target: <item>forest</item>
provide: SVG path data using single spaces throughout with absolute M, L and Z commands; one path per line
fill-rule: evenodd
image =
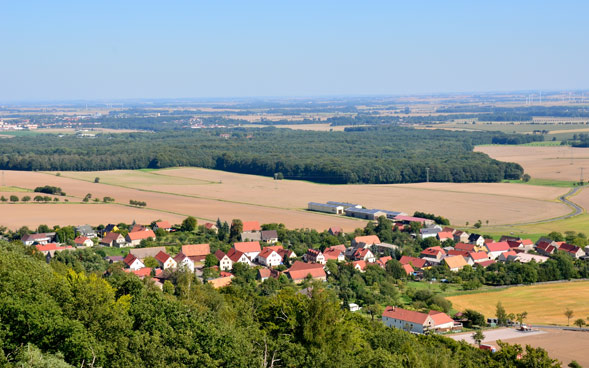
M 40 170 L 83 171 L 191 166 L 272 177 L 276 173 L 281 173 L 283 178 L 335 184 L 360 183 L 409 183 L 426 181 L 426 171 L 429 167 L 429 180 L 439 182 L 496 182 L 505 179 L 519 179 L 523 174 L 523 168 L 517 164 L 497 161 L 482 153 L 472 152 L 476 144 L 525 142 L 533 136 L 511 135 L 495 132 L 457 132 L 442 130 L 425 130 L 388 126 L 389 127 L 351 128 L 344 132 L 325 132 L 299 131 L 269 127 L 261 129 L 205 129 L 197 131 L 162 131 L 155 133 L 100 134 L 94 139 L 81 138 L 70 135 L 61 136 L 46 134 L 16 137 L 3 141 L 0 147 L 0 170 Z
M 234 270 L 235 277 L 231 286 L 220 290 L 202 283 L 191 272 L 175 271 L 161 292 L 150 280 L 143 280 L 112 265 L 108 266 L 107 272 L 92 267 L 103 260 L 89 250 L 75 252 L 87 255 L 82 266 L 75 270 L 64 260 L 55 259 L 49 263 L 31 247 L 0 241 L 0 365 L 10 367 L 34 366 L 41 367 L 358 367 L 559 367 L 543 349 L 508 345 L 495 354 L 438 335 L 416 336 L 403 331 L 386 327 L 380 321 L 342 309 L 337 294 L 319 283 L 308 284 L 309 293 L 300 293 L 292 283 L 270 279 L 258 285 L 248 267 Z

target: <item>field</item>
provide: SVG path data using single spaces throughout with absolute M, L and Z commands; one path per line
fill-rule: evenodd
M 589 314 L 589 305 L 587 301 L 589 297 L 589 281 L 579 281 L 577 282 L 563 282 L 523 286 L 511 287 L 498 291 L 470 294 L 448 297 L 447 299 L 451 301 L 455 310 L 473 309 L 482 313 L 487 317 L 495 316 L 496 305 L 500 300 L 508 313 L 520 313 L 524 311 L 528 312 L 527 323 L 566 325 L 568 319 L 564 316 L 564 312 L 568 307 L 575 312 L 571 323 L 577 318 L 586 318 Z
M 106 205 L 93 205 L 86 210 L 81 210 L 81 204 L 60 204 L 49 217 L 46 204 L 30 204 L 22 205 L 0 204 L 0 213 L 13 213 L 0 219 L 0 224 L 13 228 L 26 224 L 44 223 L 75 224 L 83 222 L 99 223 L 135 220 L 143 222 L 159 218 L 177 222 L 185 216 L 192 215 L 202 220 L 214 221 L 218 218 L 229 221 L 235 218 L 246 220 L 258 220 L 263 223 L 282 222 L 292 228 L 306 227 L 322 230 L 334 225 L 342 226 L 347 232 L 364 225 L 366 221 L 306 211 L 307 202 L 332 200 L 356 202 L 368 207 L 402 211 L 411 214 L 417 210 L 444 215 L 457 225 L 472 224 L 479 220 L 497 225 L 539 220 L 569 213 L 570 209 L 554 199 L 567 192 L 569 188 L 500 183 L 477 183 L 467 184 L 445 183 L 430 183 L 391 185 L 328 185 L 286 180 L 276 181 L 271 178 L 195 168 L 174 168 L 159 170 L 125 170 L 94 172 L 61 172 L 59 177 L 54 173 L 4 171 L 4 185 L 30 189 L 42 185 L 60 186 L 71 197 L 70 202 L 79 202 L 88 193 L 99 198 L 106 196 L 114 197 L 117 203 Z M 126 206 L 131 199 L 147 202 L 147 209 L 138 209 Z M 100 177 L 100 184 L 93 183 L 95 177 Z
M 510 121 L 500 122 L 490 122 L 476 121 L 477 119 L 464 119 L 459 121 L 437 124 L 427 125 L 433 128 L 453 130 L 480 131 L 500 131 L 506 133 L 516 133 L 531 134 L 535 131 L 548 131 L 544 138 L 548 141 L 554 137 L 558 140 L 572 138 L 573 134 L 578 133 L 585 133 L 589 132 L 588 118 L 545 118 L 540 117 L 534 118 L 534 122 L 514 122 Z M 475 120 L 475 124 L 471 123 Z

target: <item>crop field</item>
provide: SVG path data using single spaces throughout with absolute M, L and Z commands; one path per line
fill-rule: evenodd
M 473 309 L 482 313 L 487 317 L 495 316 L 496 305 L 500 300 L 508 313 L 515 313 L 528 312 L 527 323 L 566 325 L 567 319 L 564 314 L 567 308 L 573 310 L 574 316 L 571 322 L 578 318 L 586 318 L 589 314 L 589 305 L 587 301 L 589 297 L 589 281 L 579 281 L 575 282 L 562 282 L 524 286 L 511 287 L 498 291 L 470 294 L 448 297 L 447 299 L 451 301 L 455 310 Z
M 93 172 L 60 172 L 58 177 L 55 173 L 4 171 L 5 185 L 31 190 L 40 185 L 60 186 L 70 197 L 70 203 L 56 205 L 48 220 L 47 204 L 0 204 L 0 214 L 11 212 L 11 216 L 0 216 L 0 224 L 13 228 L 36 221 L 40 223 L 53 222 L 63 224 L 116 222 L 133 220 L 145 222 L 160 218 L 178 223 L 183 217 L 191 215 L 203 220 L 213 221 L 218 218 L 229 221 L 235 218 L 246 220 L 258 220 L 263 223 L 281 222 L 292 228 L 313 228 L 321 230 L 338 224 L 348 231 L 365 226 L 365 221 L 346 217 L 306 211 L 308 201 L 324 202 L 330 200 L 356 202 L 368 207 L 402 211 L 411 214 L 416 210 L 444 215 L 459 226 L 479 220 L 490 225 L 507 224 L 538 220 L 566 214 L 571 210 L 554 199 L 567 192 L 569 188 L 525 185 L 506 183 L 477 183 L 467 184 L 445 183 L 431 183 L 388 185 L 325 185 L 299 181 L 284 180 L 276 181 L 271 178 L 196 168 L 172 168 L 160 170 L 124 170 Z M 87 208 L 78 203 L 89 192 L 93 198 L 114 197 L 115 204 L 94 204 Z M 143 209 L 128 207 L 129 200 L 145 201 L 148 205 Z M 93 183 L 96 177 L 100 178 L 99 183 Z
M 516 122 L 510 121 L 500 122 L 491 122 L 477 121 L 477 119 L 456 121 L 452 122 L 436 124 L 432 124 L 431 127 L 440 129 L 457 130 L 488 131 L 500 131 L 506 133 L 510 133 L 531 134 L 535 131 L 548 131 L 545 137 L 547 141 L 555 137 L 558 139 L 571 138 L 574 133 L 585 133 L 589 132 L 589 125 L 587 125 L 589 119 L 585 118 L 581 120 L 574 118 L 567 120 L 553 120 L 549 119 L 543 120 L 539 120 L 532 122 Z M 471 123 L 474 120 L 475 124 Z

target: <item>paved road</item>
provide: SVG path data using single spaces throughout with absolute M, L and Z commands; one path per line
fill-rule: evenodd
M 582 214 L 584 211 L 583 207 L 582 207 L 568 199 L 570 197 L 574 195 L 585 187 L 574 187 L 572 190 L 563 195 L 557 198 L 558 200 L 572 208 L 574 211 L 568 214 L 554 218 L 549 219 L 517 224 L 515 225 L 524 225 L 533 224 L 548 223 L 552 222 L 566 219 Z
M 555 329 L 569 331 L 576 331 L 589 332 L 589 328 L 581 328 L 570 326 L 565 326 L 545 325 L 541 325 L 533 324 L 535 325 L 527 324 L 530 326 L 537 329 L 539 328 L 542 329 Z
M 483 333 L 485 337 L 482 342 L 487 342 L 499 340 L 503 340 L 512 339 L 530 336 L 547 333 L 539 330 L 525 332 L 519 331 L 514 328 L 498 328 L 500 329 L 488 330 L 484 330 Z M 458 341 L 463 340 L 470 344 L 474 344 L 476 342 L 472 339 L 473 331 L 468 333 L 464 333 L 453 335 L 449 335 L 445 336 Z

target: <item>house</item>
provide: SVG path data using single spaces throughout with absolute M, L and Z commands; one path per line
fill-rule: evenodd
M 458 329 L 462 329 L 462 324 L 453 320 L 450 316 L 445 313 L 439 311 L 431 310 L 427 314 L 434 320 L 434 331 L 438 333 L 441 332 L 445 332 L 452 331 Z
M 47 256 L 49 256 L 49 258 L 53 257 L 55 252 L 58 251 L 70 250 L 74 250 L 76 249 L 71 246 L 60 246 L 56 243 L 48 243 L 44 244 L 39 244 L 35 245 L 36 250 Z
M 91 238 L 97 237 L 97 232 L 90 225 L 86 224 L 87 225 L 82 225 L 75 228 L 76 234 L 80 236 Z
M 160 230 L 163 230 L 169 232 L 172 230 L 172 225 L 167 221 L 158 221 L 155 223 L 154 230 L 162 229 Z
M 456 243 L 454 247 L 455 250 L 459 250 L 463 251 L 472 252 L 474 251 L 475 245 L 474 244 L 460 243 Z
M 174 258 L 175 263 L 176 261 L 177 268 L 184 268 L 189 270 L 193 273 L 195 268 L 195 263 L 192 259 L 181 252 L 179 252 Z
M 156 239 L 156 235 L 153 231 L 149 229 L 139 231 L 129 232 L 125 238 L 129 245 L 134 247 L 139 245 L 140 244 L 142 240 L 152 239 Z
M 420 258 L 424 258 L 433 259 L 439 262 L 446 254 L 444 250 L 439 246 L 435 246 L 433 247 L 429 247 L 424 250 L 420 253 Z
M 231 284 L 233 276 L 224 276 L 226 277 L 221 277 L 213 279 L 208 280 L 207 283 L 211 284 L 213 288 L 218 289 L 220 288 L 229 286 Z
M 347 217 L 348 216 L 368 220 L 375 220 L 381 217 L 387 217 L 387 213 L 381 210 L 374 209 L 370 209 L 358 208 L 351 207 L 344 210 Z
M 107 256 L 103 258 L 106 260 L 111 264 L 117 262 L 123 262 L 125 258 L 124 256 Z
M 571 244 L 565 243 L 561 245 L 560 245 L 558 249 L 559 251 L 563 251 L 575 258 L 577 259 L 585 255 L 585 251 L 581 248 Z
M 293 282 L 297 284 L 302 282 L 310 275 L 311 279 L 325 281 L 327 276 L 323 267 L 323 265 L 316 263 L 306 263 L 299 261 L 295 261 L 291 268 L 284 272 Z
M 234 249 L 235 249 L 246 254 L 250 260 L 255 261 L 256 261 L 257 257 L 261 251 L 261 247 L 259 242 L 257 241 L 252 241 L 248 242 L 238 242 L 234 243 Z
M 437 239 L 437 234 L 442 231 L 440 226 L 432 226 L 434 227 L 429 227 L 420 229 L 420 234 L 423 240 L 424 239 L 436 237 Z
M 74 244 L 79 247 L 83 246 L 84 247 L 90 247 L 94 246 L 94 242 L 89 238 L 84 236 L 79 236 L 74 239 Z
M 231 248 L 227 253 L 227 255 L 230 259 L 232 263 L 232 268 L 234 263 L 243 263 L 248 265 L 250 266 L 254 265 L 250 259 L 245 253 L 235 249 L 236 248 Z
M 404 264 L 402 266 L 407 275 L 410 275 L 414 273 L 415 271 L 411 265 L 412 264 Z
M 470 235 L 469 234 L 465 232 L 460 230 L 456 230 L 453 235 L 455 243 L 467 243 Z
M 282 247 L 279 249 L 275 249 L 281 257 L 281 258 L 283 261 L 283 263 L 286 258 L 293 259 L 291 258 L 295 258 L 298 256 L 292 250 L 288 249 L 283 249 Z
M 259 232 L 261 231 L 261 227 L 258 221 L 244 221 L 243 224 L 242 231 L 245 232 Z
M 413 267 L 415 268 L 422 269 L 430 266 L 429 262 L 425 259 L 408 256 L 402 256 L 400 260 L 399 261 L 402 265 L 406 265 L 409 264 Z
M 264 230 L 266 231 L 261 231 L 261 241 L 271 244 L 278 242 L 278 235 L 276 230 Z
M 555 253 L 557 249 L 556 246 L 552 245 L 552 244 L 548 242 L 543 241 L 541 242 L 536 243 L 536 251 L 541 254 L 547 256 L 551 255 Z
M 206 243 L 202 244 L 194 244 L 182 245 L 181 252 L 188 257 L 194 262 L 203 262 L 208 254 L 210 254 L 210 248 L 209 244 Z
M 510 236 L 506 235 L 502 235 L 499 241 L 502 242 L 507 241 L 507 242 L 511 241 L 516 242 L 521 242 L 522 239 L 519 237 Z
M 345 261 L 345 257 L 344 252 L 345 252 L 345 248 L 344 244 L 339 246 L 334 246 L 326 248 L 323 252 L 323 255 L 325 259 L 325 261 L 330 260 L 334 260 L 338 262 L 342 262 Z
M 144 231 L 148 229 L 144 226 L 139 224 L 136 224 L 134 223 L 129 230 L 129 232 L 135 232 Z
M 126 266 L 128 268 L 133 271 L 138 270 L 145 267 L 145 266 L 142 261 L 137 258 L 133 254 L 129 253 L 123 260 L 123 262 Z
M 456 324 L 446 313 L 435 311 L 430 311 L 428 314 L 404 309 L 392 306 L 387 306 L 382 315 L 382 321 L 386 326 L 404 330 L 412 333 L 423 334 L 430 332 L 442 332 L 454 330 L 456 328 L 462 328 L 461 324 Z
M 442 232 L 437 233 L 437 239 L 441 242 L 443 242 L 447 240 L 454 240 L 454 237 L 452 233 L 450 232 L 446 232 L 442 231 Z
M 468 262 L 469 252 L 461 250 L 452 249 L 448 249 L 446 252 L 446 255 L 450 256 L 454 256 L 458 255 L 462 256 L 466 259 L 469 264 L 471 264 L 472 263 Z
M 484 262 L 489 260 L 489 255 L 485 252 L 482 251 L 478 252 L 469 252 L 467 257 L 466 257 L 468 264 L 473 265 L 476 263 L 479 263 Z
M 160 268 L 165 269 L 174 268 L 178 267 L 176 262 L 171 256 L 166 253 L 162 251 L 160 251 L 154 258 L 159 262 Z
M 464 266 L 468 265 L 467 261 L 465 260 L 463 256 L 451 256 L 443 259 L 443 262 L 449 267 L 450 271 L 455 272 L 460 271 Z
M 354 269 L 360 272 L 365 272 L 365 270 L 368 264 L 366 261 L 362 260 L 352 261 L 352 265 Z
M 121 234 L 114 232 L 108 232 L 110 233 L 106 233 L 104 237 L 100 240 L 99 244 L 103 246 L 112 247 L 117 247 L 119 248 L 127 246 L 127 243 L 125 239 Z
M 258 278 L 261 282 L 271 277 L 272 278 L 278 279 L 279 278 L 281 273 L 275 269 L 261 268 L 259 269 L 258 270 Z
M 377 260 L 376 259 L 376 264 L 380 266 L 381 268 L 385 269 L 386 267 L 386 263 L 392 260 L 392 257 L 390 256 L 385 256 L 387 257 L 382 257 Z
M 415 222 L 419 223 L 423 226 L 430 226 L 435 224 L 436 223 L 432 220 L 418 217 L 402 215 L 399 215 L 394 218 L 394 221 L 409 225 L 413 222 Z
M 343 230 L 341 227 L 337 226 L 333 226 L 328 229 L 329 234 L 330 234 L 334 236 L 339 236 L 337 235 L 343 234 Z
M 166 252 L 166 251 L 165 247 L 160 247 L 137 248 L 130 249 L 130 254 L 132 254 L 141 260 L 143 260 L 146 258 L 150 257 L 154 257 L 160 252 Z
M 306 255 L 305 253 L 304 257 L 307 262 L 314 263 L 325 264 L 326 260 L 323 254 L 320 250 L 312 249 L 308 249 Z
M 219 269 L 222 271 L 227 271 L 232 269 L 233 263 L 231 259 L 229 258 L 227 254 L 220 250 L 217 250 L 214 254 L 217 259 L 218 259 L 219 263 Z
M 240 240 L 244 242 L 255 241 L 261 241 L 261 232 L 242 232 L 240 235 Z
M 363 247 L 365 248 L 370 247 L 373 245 L 381 243 L 380 239 L 375 235 L 369 235 L 367 236 L 358 236 L 354 238 L 352 242 L 352 246 L 356 247 Z
M 325 203 L 332 205 L 337 205 L 341 206 L 345 208 L 354 208 L 361 209 L 362 207 L 362 205 L 345 202 L 329 201 L 328 201 Z
M 527 252 L 527 251 L 535 249 L 534 248 L 534 244 L 532 240 L 530 239 L 523 239 L 521 242 L 520 248 Z
M 478 234 L 471 234 L 468 239 L 468 242 L 476 246 L 482 246 L 485 244 L 485 240 L 483 236 Z
M 508 261 L 518 262 L 523 263 L 528 263 L 532 261 L 536 262 L 537 263 L 542 263 L 546 262 L 549 258 L 545 256 L 537 255 L 526 253 L 519 253 L 515 255 L 513 255 L 508 257 Z
M 335 204 L 324 203 L 312 202 L 308 202 L 308 210 L 313 211 L 342 215 L 344 214 L 344 206 Z
M 22 235 L 21 241 L 22 241 L 24 245 L 28 245 L 29 246 L 35 244 L 46 244 L 51 242 L 55 236 L 55 233 L 39 233 L 35 234 L 27 234 L 23 236 Z
M 375 262 L 375 257 L 373 253 L 367 248 L 358 248 L 352 255 L 352 260 L 359 261 L 365 261 L 371 263 Z
M 117 232 L 120 230 L 117 225 L 111 224 L 109 224 L 101 230 L 101 235 L 103 236 L 108 233 L 111 232 Z
M 486 243 L 485 246 L 486 249 L 489 257 L 489 259 L 494 259 L 498 258 L 500 254 L 506 252 L 510 250 L 509 244 L 506 242 L 496 242 L 494 243 Z
M 392 254 L 399 251 L 399 247 L 397 245 L 386 243 L 380 243 L 375 245 L 376 249 L 376 251 L 380 253 L 381 254 Z
M 509 250 L 509 251 L 501 253 L 497 258 L 497 260 L 503 262 L 507 262 L 510 256 L 517 256 L 515 255 L 519 254 L 512 250 Z
M 488 261 L 484 261 L 476 263 L 475 262 L 475 266 L 480 266 L 478 267 L 486 268 L 491 265 L 497 262 L 494 260 L 486 260 Z
M 204 224 L 205 229 L 207 230 L 214 231 L 216 234 L 218 231 L 218 227 L 213 223 L 208 222 Z
M 144 267 L 136 270 L 126 269 L 125 270 L 126 272 L 130 272 L 134 274 L 140 278 L 141 279 L 151 276 L 152 268 L 148 267 Z
M 269 248 L 264 248 L 258 255 L 258 261 L 259 263 L 268 267 L 273 267 L 282 264 L 283 260 L 283 259 L 276 250 Z

